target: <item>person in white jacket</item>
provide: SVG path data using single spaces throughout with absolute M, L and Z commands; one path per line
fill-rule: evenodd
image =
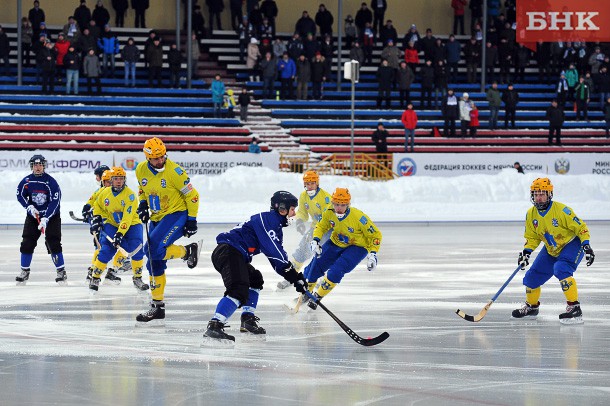
M 473 108 L 473 104 L 469 97 L 468 93 L 464 92 L 462 97 L 459 102 L 459 111 L 461 123 L 460 127 L 461 133 L 461 137 L 465 138 L 470 126 L 470 112 Z

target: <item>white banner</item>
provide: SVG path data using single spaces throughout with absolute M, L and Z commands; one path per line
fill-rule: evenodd
M 561 174 L 587 174 L 610 175 L 610 154 L 604 153 L 478 153 L 467 153 L 441 154 L 427 153 L 417 154 L 402 153 L 393 155 L 394 163 L 394 171 L 401 176 L 456 176 L 470 174 L 495 174 L 506 168 L 512 168 L 515 162 L 519 162 L 523 168 L 525 172 L 545 173 L 550 175 Z
M 168 155 L 171 160 L 182 166 L 190 176 L 199 175 L 218 175 L 223 173 L 228 169 L 241 166 L 248 167 L 263 167 L 278 171 L 279 167 L 279 154 L 275 153 L 264 153 L 256 154 L 244 152 L 185 152 L 171 151 Z M 145 159 L 143 152 L 134 153 L 128 152 L 114 152 L 114 161 L 116 165 L 121 166 L 127 170 L 135 170 L 137 164 Z
M 29 161 L 32 156 L 36 154 L 41 154 L 47 159 L 47 170 L 50 172 L 92 172 L 101 165 L 106 165 L 111 166 L 113 161 L 113 152 L 83 151 L 54 151 L 44 150 L 42 151 L 0 151 L 0 170 L 9 170 L 30 172 Z

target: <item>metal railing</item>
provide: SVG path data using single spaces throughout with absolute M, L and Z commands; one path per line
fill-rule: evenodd
M 351 170 L 351 156 L 347 153 L 332 154 L 319 161 L 312 161 L 308 152 L 293 152 L 289 153 L 280 153 L 280 171 L 303 173 L 308 170 L 314 170 L 320 174 L 346 176 L 350 176 Z M 364 180 L 390 180 L 399 176 L 393 170 L 393 154 L 370 154 L 358 153 L 354 155 L 354 165 L 353 170 L 354 176 L 358 177 Z

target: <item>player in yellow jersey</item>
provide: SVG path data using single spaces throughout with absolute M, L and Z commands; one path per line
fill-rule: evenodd
M 139 185 L 140 200 L 138 214 L 142 222 L 152 221 L 149 229 L 147 225 L 147 240 L 144 251 L 148 258 L 146 265 L 151 277 L 152 302 L 149 311 L 135 317 L 138 322 L 146 323 L 155 320 L 165 320 L 164 290 L 166 282 L 165 271 L 169 259 L 181 258 L 186 261 L 189 268 L 194 268 L 197 264 L 202 242 L 192 243 L 185 246 L 173 244 L 182 236 L 191 237 L 197 232 L 197 217 L 199 205 L 199 194 L 192 184 L 186 172 L 177 164 L 167 158 L 165 144 L 157 137 L 146 140 L 143 150 L 147 160 L 137 165 L 136 174 Z
M 299 196 L 298 205 L 298 210 L 296 216 L 296 228 L 299 233 L 303 235 L 296 250 L 293 254 L 293 263 L 297 271 L 300 271 L 304 263 L 311 258 L 312 254 L 309 246 L 313 236 L 313 231 L 317 223 L 321 220 L 323 212 L 331 207 L 330 202 L 331 198 L 330 194 L 323 189 L 319 187 L 319 175 L 314 171 L 306 171 L 303 176 L 304 190 Z M 284 280 L 277 283 L 278 289 L 284 289 L 291 284 Z M 330 233 L 326 233 L 321 239 L 320 244 L 322 245 L 330 238 Z M 311 217 L 311 224 L 309 228 L 307 226 Z
M 367 270 L 372 271 L 377 267 L 377 255 L 383 235 L 367 215 L 358 209 L 350 206 L 351 196 L 347 188 L 337 188 L 331 198 L 333 208 L 324 212 L 320 221 L 315 227 L 310 247 L 316 257 L 305 269 L 304 274 L 311 292 L 314 288 L 319 277 L 325 276 L 317 290 L 313 292 L 315 297 L 320 299 L 327 295 L 342 279 L 345 275 L 353 270 L 363 259 L 367 258 Z M 330 239 L 322 246 L 320 242 L 323 235 L 330 230 L 333 230 Z M 313 309 L 317 308 L 317 303 L 304 297 L 303 302 L 308 301 L 308 306 Z
M 523 307 L 512 312 L 512 318 L 535 318 L 539 312 L 541 286 L 553 276 L 558 279 L 567 301 L 566 312 L 559 315 L 560 322 L 564 324 L 578 324 L 583 323 L 576 282 L 572 275 L 584 256 L 588 267 L 594 262 L 595 255 L 589 243 L 590 235 L 586 223 L 577 216 L 571 208 L 562 203 L 553 200 L 553 186 L 549 178 L 537 178 L 530 186 L 531 193 L 530 198 L 533 205 L 526 214 L 525 231 L 524 235 L 526 242 L 523 250 L 519 255 L 518 262 L 524 270 L 529 263 L 530 255 L 542 242 L 544 246 L 523 278 L 523 283 L 526 288 L 526 301 Z
M 93 218 L 91 224 L 91 232 L 98 235 L 101 248 L 97 257 L 93 264 L 93 273 L 89 285 L 90 293 L 95 294 L 99 290 L 100 278 L 108 263 L 113 257 L 119 247 L 133 254 L 132 261 L 134 272 L 134 286 L 143 286 L 142 278 L 143 254 L 142 248 L 143 239 L 142 224 L 136 212 L 138 201 L 136 193 L 126 186 L 126 174 L 124 169 L 120 167 L 113 167 L 111 173 L 111 186 L 101 190 L 96 199 L 93 206 Z

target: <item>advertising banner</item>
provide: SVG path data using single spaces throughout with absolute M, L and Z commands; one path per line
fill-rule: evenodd
M 44 156 L 47 161 L 47 169 L 51 172 L 92 172 L 98 167 L 103 164 L 112 165 L 113 159 L 113 152 L 81 151 L 51 151 L 46 150 L 42 151 L 0 151 L 0 170 L 30 171 L 29 162 L 30 158 L 36 154 L 40 154 Z

